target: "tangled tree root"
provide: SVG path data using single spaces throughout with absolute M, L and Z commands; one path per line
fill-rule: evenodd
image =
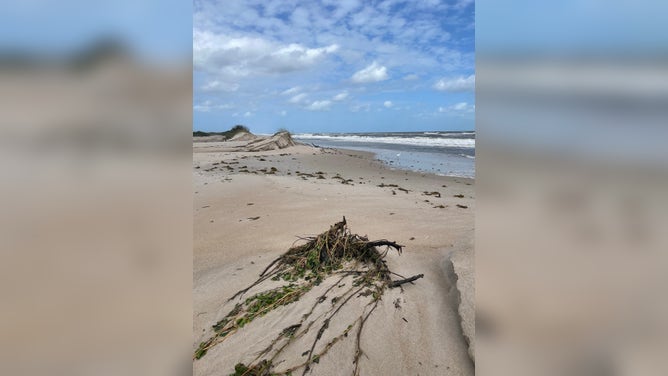
M 194 355 L 195 360 L 201 358 L 213 347 L 228 338 L 245 325 L 279 307 L 295 302 L 315 286 L 336 275 L 340 276 L 316 301 L 297 323 L 282 330 L 272 341 L 269 346 L 261 351 L 250 364 L 237 363 L 234 375 L 290 375 L 297 370 L 303 369 L 303 376 L 339 341 L 356 327 L 354 365 L 353 375 L 359 375 L 359 361 L 363 352 L 360 345 L 361 334 L 365 323 L 377 306 L 386 289 L 400 286 L 424 277 L 420 274 L 407 278 L 390 271 L 384 259 L 390 249 L 395 249 L 400 255 L 403 246 L 388 240 L 370 241 L 365 237 L 349 233 L 345 218 L 341 221 L 331 226 L 329 230 L 315 237 L 301 238 L 305 243 L 293 247 L 269 264 L 254 283 L 233 295 L 228 301 L 241 297 L 251 289 L 268 280 L 285 281 L 285 285 L 257 293 L 240 302 L 221 320 L 213 326 L 214 334 L 199 346 Z M 330 322 L 341 309 L 353 299 L 366 299 L 362 313 L 341 332 L 332 337 L 325 345 L 316 351 L 316 346 L 329 326 Z M 321 325 L 309 349 L 302 354 L 307 360 L 291 365 L 281 365 L 282 370 L 277 370 L 274 363 L 279 355 L 295 340 L 304 336 L 317 323 Z M 342 294 L 331 299 L 331 308 L 316 318 L 311 317 L 316 307 L 327 300 L 327 294 L 340 284 L 346 278 L 352 278 L 352 285 Z M 401 280 L 392 280 L 391 275 L 400 276 Z M 377 247 L 386 247 L 381 252 Z

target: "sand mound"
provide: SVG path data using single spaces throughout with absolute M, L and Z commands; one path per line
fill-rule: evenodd
M 248 143 L 244 148 L 248 151 L 254 152 L 259 151 L 267 151 L 281 149 L 296 145 L 289 132 L 278 132 L 272 136 L 267 138 L 260 139 L 260 138 L 254 140 Z
M 193 137 L 193 141 L 194 143 L 213 142 L 222 142 L 226 140 L 225 136 L 219 135 L 213 135 L 209 136 L 195 136 Z
M 248 132 L 246 132 L 242 131 L 237 133 L 227 141 L 249 141 L 256 140 L 257 138 L 258 137 Z

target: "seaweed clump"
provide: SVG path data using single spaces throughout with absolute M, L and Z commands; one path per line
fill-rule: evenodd
M 356 328 L 354 364 L 354 375 L 359 375 L 359 360 L 363 352 L 360 346 L 360 340 L 364 324 L 375 309 L 386 289 L 397 287 L 421 278 L 422 274 L 406 278 L 390 270 L 384 259 L 391 248 L 401 254 L 403 246 L 393 241 L 381 240 L 370 241 L 367 237 L 350 233 L 345 218 L 331 226 L 329 230 L 313 237 L 300 238 L 303 243 L 293 247 L 270 263 L 254 283 L 233 295 L 228 302 L 241 297 L 251 289 L 268 280 L 288 282 L 287 284 L 257 293 L 237 303 L 227 315 L 213 326 L 214 334 L 207 340 L 201 343 L 194 355 L 195 360 L 203 357 L 207 351 L 253 321 L 277 308 L 297 301 L 314 287 L 334 276 L 339 276 L 316 300 L 298 322 L 280 331 L 270 344 L 248 364 L 238 363 L 232 375 L 289 375 L 301 368 L 304 376 L 311 368 L 333 346 Z M 316 350 L 316 346 L 329 326 L 331 320 L 347 304 L 356 298 L 364 300 L 362 313 L 342 331 L 331 337 L 327 343 Z M 274 362 L 287 346 L 303 336 L 312 328 L 319 325 L 318 332 L 309 349 L 302 354 L 307 359 L 291 365 L 282 365 L 284 369 L 279 371 L 275 369 Z M 336 287 L 344 287 L 346 278 L 352 278 L 351 286 L 341 294 L 330 299 L 332 306 L 323 314 L 311 319 L 316 306 L 328 300 L 327 295 Z M 392 280 L 392 274 L 403 279 Z

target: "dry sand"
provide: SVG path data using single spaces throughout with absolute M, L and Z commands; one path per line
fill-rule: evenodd
M 345 216 L 352 232 L 374 239 L 389 239 L 405 245 L 403 254 L 390 253 L 386 259 L 391 270 L 406 276 L 424 273 L 424 278 L 398 289 L 388 290 L 378 307 L 365 325 L 361 344 L 364 351 L 360 365 L 362 375 L 473 375 L 474 366 L 469 353 L 467 336 L 473 335 L 473 294 L 472 247 L 474 220 L 473 180 L 390 169 L 372 158 L 368 153 L 300 146 L 265 152 L 229 152 L 226 143 L 194 143 L 193 166 L 194 170 L 193 351 L 212 334 L 211 326 L 227 314 L 235 303 L 225 303 L 234 293 L 254 282 L 269 262 L 290 248 L 299 236 L 319 234 Z M 280 308 L 254 321 L 194 362 L 195 375 L 231 374 L 237 362 L 249 362 L 279 332 L 303 315 L 304 303 L 300 301 Z M 335 345 L 311 370 L 314 375 L 339 375 L 352 374 L 353 335 Z M 296 345 L 292 356 L 298 358 L 305 349 Z M 356 318 L 353 306 L 345 315 Z M 439 192 L 440 196 L 427 195 L 423 192 Z M 392 184 L 398 187 L 378 187 Z M 469 305 L 460 307 L 459 301 Z

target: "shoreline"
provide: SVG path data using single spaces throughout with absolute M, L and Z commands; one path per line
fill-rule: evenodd
M 351 149 L 336 147 L 319 146 L 315 144 L 307 144 L 309 146 L 320 149 L 329 149 L 345 153 L 352 154 L 358 153 L 363 156 L 367 156 L 380 164 L 380 165 L 389 170 L 403 172 L 409 172 L 421 175 L 434 175 L 434 176 L 450 178 L 461 180 L 465 180 L 465 183 L 475 184 L 475 177 L 471 177 L 455 175 L 449 175 L 426 171 L 415 170 L 396 166 L 376 157 L 378 153 L 362 150 Z
M 361 149 L 375 149 L 371 147 L 359 147 L 359 149 L 350 149 L 346 147 L 332 146 L 323 146 L 313 143 L 308 143 L 307 145 L 318 148 L 340 150 L 351 152 L 356 152 L 371 153 L 375 159 L 391 169 L 410 171 L 421 173 L 433 174 L 439 176 L 454 177 L 464 179 L 470 179 L 475 180 L 475 171 L 473 171 L 472 176 L 461 174 L 449 174 L 441 172 L 441 168 L 434 165 L 434 158 L 452 158 L 452 156 L 445 154 L 441 155 L 436 153 L 425 151 L 403 151 L 397 154 L 397 157 L 392 157 L 395 151 L 383 150 L 378 149 L 377 151 Z M 408 163 L 413 163 L 421 165 L 422 169 L 418 168 L 410 168 L 414 165 L 408 166 L 406 161 L 399 161 L 398 156 L 403 153 L 406 156 L 420 154 L 422 156 Z M 431 160 L 431 163 L 421 159 L 427 156 L 430 156 L 426 159 Z M 470 161 L 474 164 L 476 162 Z
M 433 172 L 414 170 L 407 168 L 396 167 L 376 157 L 377 153 L 369 151 L 338 147 L 320 146 L 315 144 L 298 141 L 296 146 L 311 148 L 321 150 L 328 150 L 341 153 L 363 156 L 374 161 L 387 170 L 403 172 L 409 172 L 413 174 L 424 175 L 430 175 L 461 180 L 471 184 L 475 183 L 475 177 L 471 177 L 455 175 L 440 174 Z M 269 155 L 274 152 L 246 152 L 233 150 L 234 148 L 244 145 L 246 142 L 214 141 L 202 141 L 193 143 L 193 153 L 201 154 L 202 153 L 244 153 Z M 289 149 L 280 149 L 284 151 Z
M 237 291 L 251 283 L 269 262 L 292 246 L 298 236 L 318 234 L 345 216 L 353 232 L 374 239 L 389 239 L 405 245 L 403 256 L 388 255 L 388 264 L 400 274 L 409 275 L 424 273 L 424 278 L 406 287 L 403 293 L 393 291 L 369 320 L 364 336 L 372 341 L 364 347 L 369 357 L 361 362 L 363 374 L 473 374 L 474 367 L 468 355 L 468 345 L 463 335 L 457 295 L 458 283 L 447 276 L 451 256 L 472 257 L 474 194 L 474 179 L 395 169 L 374 158 L 374 153 L 347 149 L 316 148 L 304 145 L 266 152 L 229 152 L 222 145 L 204 148 L 195 142 L 193 150 L 194 195 L 193 314 L 193 350 L 210 331 L 211 326 L 231 309 L 224 302 Z M 260 341 L 249 328 L 242 343 L 225 342 L 193 364 L 197 376 L 231 371 L 235 363 L 243 359 L 252 341 Z M 340 373 L 335 360 L 346 355 L 344 343 L 332 348 L 331 360 L 323 359 L 314 372 L 318 374 Z M 257 326 L 271 328 L 279 324 L 286 316 L 268 315 L 258 320 Z M 398 354 L 394 359 L 384 359 L 383 352 Z M 400 310 L 393 305 L 394 299 L 403 299 Z M 296 308 L 287 305 L 285 314 Z

